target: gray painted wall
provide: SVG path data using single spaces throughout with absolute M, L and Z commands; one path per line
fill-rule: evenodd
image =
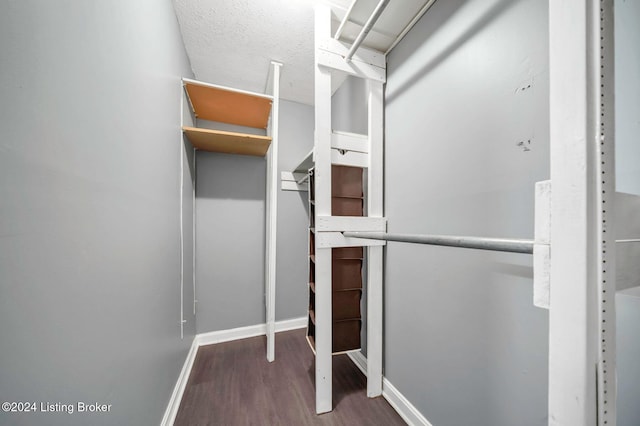
M 534 228 L 534 182 L 549 178 L 548 115 L 548 19 L 547 3 L 533 0 L 512 1 L 460 0 L 436 3 L 388 57 L 385 118 L 385 208 L 389 232 L 426 233 L 522 238 L 532 238 Z M 385 375 L 435 426 L 472 425 L 484 426 L 547 425 L 548 312 L 532 306 L 532 261 L 531 256 L 450 248 L 391 243 L 386 248 L 385 279 Z
M 190 337 L 196 335 L 196 315 L 194 299 L 195 295 L 194 247 L 194 239 L 195 235 L 194 222 L 194 189 L 196 176 L 195 175 L 195 150 L 184 134 L 183 136 L 183 145 L 182 164 L 183 172 L 182 225 L 183 251 L 182 268 L 183 272 L 182 281 L 182 299 L 184 326 L 184 336 Z M 188 118 L 183 121 L 184 125 L 192 125 L 191 121 Z
M 196 156 L 197 183 L 196 188 L 196 254 L 197 332 L 202 333 L 264 323 L 265 317 L 264 294 L 264 247 L 265 181 L 266 163 L 264 158 L 197 151 Z
M 640 406 L 638 402 L 640 398 L 639 384 L 640 380 L 640 340 L 638 336 L 638 324 L 640 324 L 640 286 L 620 292 L 616 295 L 617 336 L 618 402 L 618 426 L 637 426 L 640 422 Z
M 308 301 L 308 242 L 307 238 L 308 220 L 308 192 L 278 191 L 277 270 L 276 307 L 276 320 L 306 317 Z M 313 147 L 314 117 L 314 107 L 287 101 L 281 101 L 280 110 L 279 171 L 291 171 Z
M 640 48 L 640 0 L 615 0 L 615 70 L 616 92 L 615 103 L 616 125 L 616 183 L 617 191 L 640 195 Z
M 197 151 L 197 195 L 196 199 L 197 225 L 196 249 L 197 332 L 201 333 L 265 323 L 264 287 L 265 201 L 265 179 L 266 163 L 264 158 L 203 152 Z M 302 317 L 306 315 L 307 295 L 307 233 L 306 193 L 279 191 L 278 209 L 276 313 L 276 320 Z M 308 106 L 282 100 L 281 104 L 279 170 L 291 170 L 311 149 L 313 142 L 313 109 Z
M 113 404 L 109 414 L 0 414 L 0 425 L 68 425 L 159 424 L 192 340 L 180 340 L 180 248 L 179 241 L 180 91 L 179 76 L 191 74 L 170 1 L 153 0 L 96 2 L 74 0 L 50 2 L 22 0 L 0 2 L 0 200 L 0 343 L 0 400 L 74 404 L 79 401 Z
M 640 424 L 640 407 L 638 403 L 640 399 L 640 367 L 638 363 L 640 356 L 640 334 L 637 329 L 640 322 L 640 265 L 638 261 L 640 257 L 640 244 L 616 244 L 616 286 L 618 290 L 616 298 L 616 309 L 617 345 L 616 349 L 618 386 L 618 410 L 617 425 L 622 426 L 636 426 Z M 640 238 L 640 196 L 626 193 L 617 193 L 615 208 L 615 227 L 617 239 Z
M 367 135 L 368 131 L 367 81 L 364 79 L 348 76 L 339 88 L 335 92 L 332 97 L 332 128 L 336 130 Z
M 640 52 L 637 48 L 640 43 L 640 1 L 615 0 L 615 35 L 616 49 L 615 53 L 616 105 L 616 191 L 640 195 Z M 640 357 L 640 336 L 637 326 L 640 322 L 640 287 L 634 287 L 618 293 L 616 298 L 617 334 L 618 420 L 618 426 L 634 426 L 640 424 L 640 367 L 637 362 Z M 638 284 L 638 247 L 632 243 L 617 246 L 618 288 L 627 288 Z M 616 222 L 618 238 L 632 238 L 637 237 L 637 212 L 630 211 Z M 633 196 L 626 194 L 620 194 L 619 198 L 626 199 L 626 206 L 638 205 L 637 198 L 635 203 L 631 203 Z M 618 204 L 618 216 L 625 213 Z

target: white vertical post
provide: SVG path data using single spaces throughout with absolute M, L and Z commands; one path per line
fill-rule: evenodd
M 193 157 L 194 179 L 192 191 L 192 210 L 193 214 L 192 223 L 192 242 L 193 246 L 192 253 L 193 253 L 192 260 L 192 273 L 193 295 L 193 314 L 195 317 L 196 313 L 197 296 L 196 289 L 196 217 L 196 196 L 197 174 L 197 150 L 193 147 Z
M 615 425 L 617 420 L 616 346 L 616 312 L 615 308 L 616 280 L 616 270 L 615 211 L 615 152 L 614 69 L 614 0 L 601 0 L 591 3 L 591 21 L 592 35 L 590 80 L 589 84 L 593 91 L 591 102 L 595 108 L 594 134 L 591 140 L 591 148 L 595 155 L 596 169 L 593 178 L 596 182 L 596 196 L 594 208 L 597 226 L 596 260 L 597 272 L 597 357 L 597 388 L 598 425 L 603 426 Z
M 604 360 L 602 351 L 607 345 L 601 340 L 613 337 L 615 281 L 610 275 L 614 266 L 603 257 L 604 252 L 613 259 L 614 245 L 609 241 L 602 222 L 614 207 L 611 198 L 604 204 L 612 189 L 610 174 L 613 141 L 604 130 L 612 121 L 612 115 L 605 117 L 613 107 L 611 100 L 601 96 L 601 80 L 608 62 L 601 37 L 607 35 L 607 23 L 602 19 L 612 0 L 568 0 L 560 2 L 549 0 L 550 52 L 550 124 L 551 178 L 553 189 L 551 208 L 551 283 L 549 361 L 549 425 L 615 425 L 615 417 L 608 417 L 615 409 L 615 401 L 610 399 L 605 406 L 603 398 L 615 387 L 614 368 L 602 368 L 614 363 L 615 356 Z M 603 305 L 603 291 L 609 296 L 606 317 L 602 315 Z
M 180 210 L 179 214 L 180 226 L 180 334 L 182 340 L 184 337 L 184 325 L 185 321 L 184 316 L 184 226 L 183 213 L 184 169 L 184 137 L 181 131 L 180 133 L 179 156 L 180 164 L 179 168 L 180 172 L 180 187 L 179 191 L 180 203 Z M 181 82 L 180 85 L 180 92 L 181 96 L 180 111 L 180 130 L 183 126 L 184 114 L 184 90 Z
M 266 240 L 265 285 L 266 293 L 265 297 L 266 305 L 267 360 L 272 363 L 275 359 L 275 303 L 276 281 L 277 205 L 278 177 L 278 139 L 279 117 L 279 89 L 281 64 L 273 61 L 273 99 L 270 128 L 272 140 L 267 156 L 266 221 Z
M 383 246 L 370 246 L 368 250 L 367 319 L 367 397 L 376 397 L 382 395 L 383 309 Z M 368 217 L 383 217 L 383 83 L 370 80 L 368 84 L 368 129 L 369 151 L 368 186 Z
M 551 426 L 575 425 L 592 426 L 596 425 L 595 364 L 595 293 L 595 271 L 590 266 L 593 256 L 589 253 L 594 240 L 593 223 L 588 214 L 588 200 L 593 185 L 588 178 L 591 173 L 587 144 L 590 128 L 588 107 L 587 70 L 587 41 L 588 5 L 593 1 L 573 0 L 560 2 L 549 0 L 550 61 L 550 171 L 553 187 L 551 236 L 552 244 L 550 324 L 549 349 L 549 422 Z
M 329 7 L 323 4 L 316 4 L 315 9 L 315 149 L 315 178 L 316 224 L 319 216 L 331 216 L 331 72 L 318 64 L 318 44 L 331 37 L 331 13 Z M 316 413 L 321 414 L 332 410 L 332 252 L 330 248 L 318 248 L 318 238 L 316 238 L 315 256 L 316 260 L 315 310 L 316 328 L 315 342 L 316 348 Z

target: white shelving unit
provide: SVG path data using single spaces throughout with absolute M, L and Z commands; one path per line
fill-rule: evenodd
M 182 82 L 193 115 L 198 119 L 266 130 L 267 135 L 224 131 L 187 126 L 181 128 L 195 149 L 213 152 L 266 157 L 267 167 L 265 187 L 266 193 L 266 204 L 265 291 L 267 343 L 267 359 L 271 362 L 275 360 L 275 306 L 276 274 L 277 196 L 279 93 L 281 63 L 273 62 L 268 79 L 271 83 L 272 95 L 246 91 L 184 78 Z
M 553 257 L 550 270 L 551 294 L 549 352 L 549 417 L 556 424 L 606 425 L 616 423 L 615 354 L 615 269 L 615 241 L 613 237 L 614 154 L 613 127 L 613 0 L 585 1 L 571 0 L 569 5 L 550 2 L 550 106 L 551 178 L 554 194 L 549 209 L 553 218 L 550 230 Z M 381 395 L 382 389 L 382 247 L 366 240 L 344 236 L 343 231 L 385 232 L 386 222 L 383 213 L 383 163 L 382 159 L 383 87 L 386 77 L 384 53 L 346 45 L 331 37 L 331 13 L 327 5 L 317 4 L 315 23 L 315 142 L 313 154 L 314 165 L 315 247 L 315 289 L 316 411 L 321 414 L 332 410 L 331 321 L 331 248 L 367 245 L 368 269 L 367 393 L 370 397 Z M 334 70 L 368 80 L 368 132 L 365 145 L 356 150 L 353 143 L 362 143 L 362 138 L 332 133 L 331 120 L 332 74 Z M 331 210 L 331 168 L 335 163 L 368 168 L 368 218 L 333 217 Z M 304 190 L 304 177 L 295 170 L 283 176 L 283 189 Z M 377 9 L 388 3 L 380 1 Z
M 314 165 L 313 148 L 291 172 L 281 172 L 281 189 L 291 191 L 308 191 L 308 172 Z
M 386 242 L 343 237 L 342 231 L 361 231 L 384 232 L 386 228 L 386 220 L 383 215 L 383 87 L 386 77 L 386 65 L 383 53 L 360 48 L 349 62 L 344 59 L 351 48 L 331 37 L 331 11 L 326 5 L 318 4 L 315 11 L 315 141 L 313 153 L 314 167 L 314 197 L 315 215 L 314 250 L 315 282 L 314 339 L 316 359 L 316 410 L 318 414 L 332 411 L 332 249 L 342 247 L 367 247 L 367 395 L 373 398 L 382 394 L 382 247 Z M 359 135 L 332 131 L 331 116 L 332 74 L 335 70 L 368 80 L 368 135 Z M 337 165 L 367 168 L 367 217 L 332 216 L 332 168 Z M 295 170 L 289 176 L 291 189 L 302 184 L 302 176 L 296 176 Z M 300 164 L 308 166 L 308 156 Z

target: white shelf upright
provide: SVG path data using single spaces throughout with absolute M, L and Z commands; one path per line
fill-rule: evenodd
M 266 162 L 265 257 L 265 287 L 267 358 L 269 362 L 275 361 L 275 316 L 276 270 L 277 210 L 278 174 L 279 105 L 280 75 L 282 64 L 272 60 L 267 86 L 271 86 L 271 94 L 264 94 L 183 78 L 181 83 L 186 94 L 181 100 L 181 115 L 187 101 L 193 114 L 193 124 L 197 123 L 197 119 L 220 122 L 266 130 L 268 135 L 264 136 L 251 133 L 241 133 L 187 126 L 183 123 L 182 130 L 195 149 L 214 152 L 265 157 Z M 183 266 L 184 234 L 182 222 L 182 198 L 181 200 L 181 262 Z M 184 321 L 184 311 L 181 307 L 181 335 Z M 181 278 L 181 294 L 184 287 L 183 278 Z M 194 279 L 194 313 L 195 309 L 195 278 Z M 193 264 L 195 276 L 195 258 Z
M 550 170 L 553 195 L 551 199 L 551 291 L 549 325 L 549 425 L 566 425 L 603 426 L 616 424 L 615 322 L 615 266 L 614 197 L 615 193 L 613 83 L 613 0 L 570 0 L 559 2 L 549 0 L 550 72 Z
M 331 32 L 331 13 L 328 6 L 318 3 L 315 10 L 315 139 L 314 143 L 315 181 L 315 294 L 316 410 L 318 414 L 332 411 L 332 247 L 368 246 L 367 303 L 367 395 L 373 398 L 382 394 L 382 252 L 385 242 L 345 237 L 341 232 L 356 231 L 385 232 L 386 220 L 383 215 L 383 87 L 386 77 L 386 61 L 383 53 L 362 48 L 352 52 L 353 58 L 346 60 L 350 47 L 333 38 Z M 366 138 L 332 131 L 331 114 L 332 74 L 337 71 L 368 80 L 368 134 Z M 332 166 L 336 164 L 367 168 L 368 183 L 367 187 L 368 217 L 332 217 Z
M 278 178 L 278 150 L 279 118 L 279 94 L 281 63 L 272 61 L 272 75 L 271 73 L 273 99 L 269 129 L 269 133 L 272 139 L 271 144 L 266 156 L 267 161 L 266 198 L 266 236 L 265 259 L 266 318 L 267 360 L 272 363 L 275 359 L 275 322 L 276 276 L 277 208 Z

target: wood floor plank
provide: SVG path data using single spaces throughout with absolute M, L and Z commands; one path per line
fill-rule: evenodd
M 191 372 L 175 422 L 176 426 L 212 425 L 269 426 L 305 426 L 328 425 L 337 426 L 378 425 L 382 426 L 405 425 L 404 421 L 382 397 L 370 399 L 366 397 L 366 378 L 346 355 L 333 356 L 334 411 L 319 416 L 315 414 L 315 359 L 307 345 L 304 330 L 295 330 L 276 334 L 276 362 L 268 363 L 265 356 L 266 342 L 264 336 L 200 347 Z

